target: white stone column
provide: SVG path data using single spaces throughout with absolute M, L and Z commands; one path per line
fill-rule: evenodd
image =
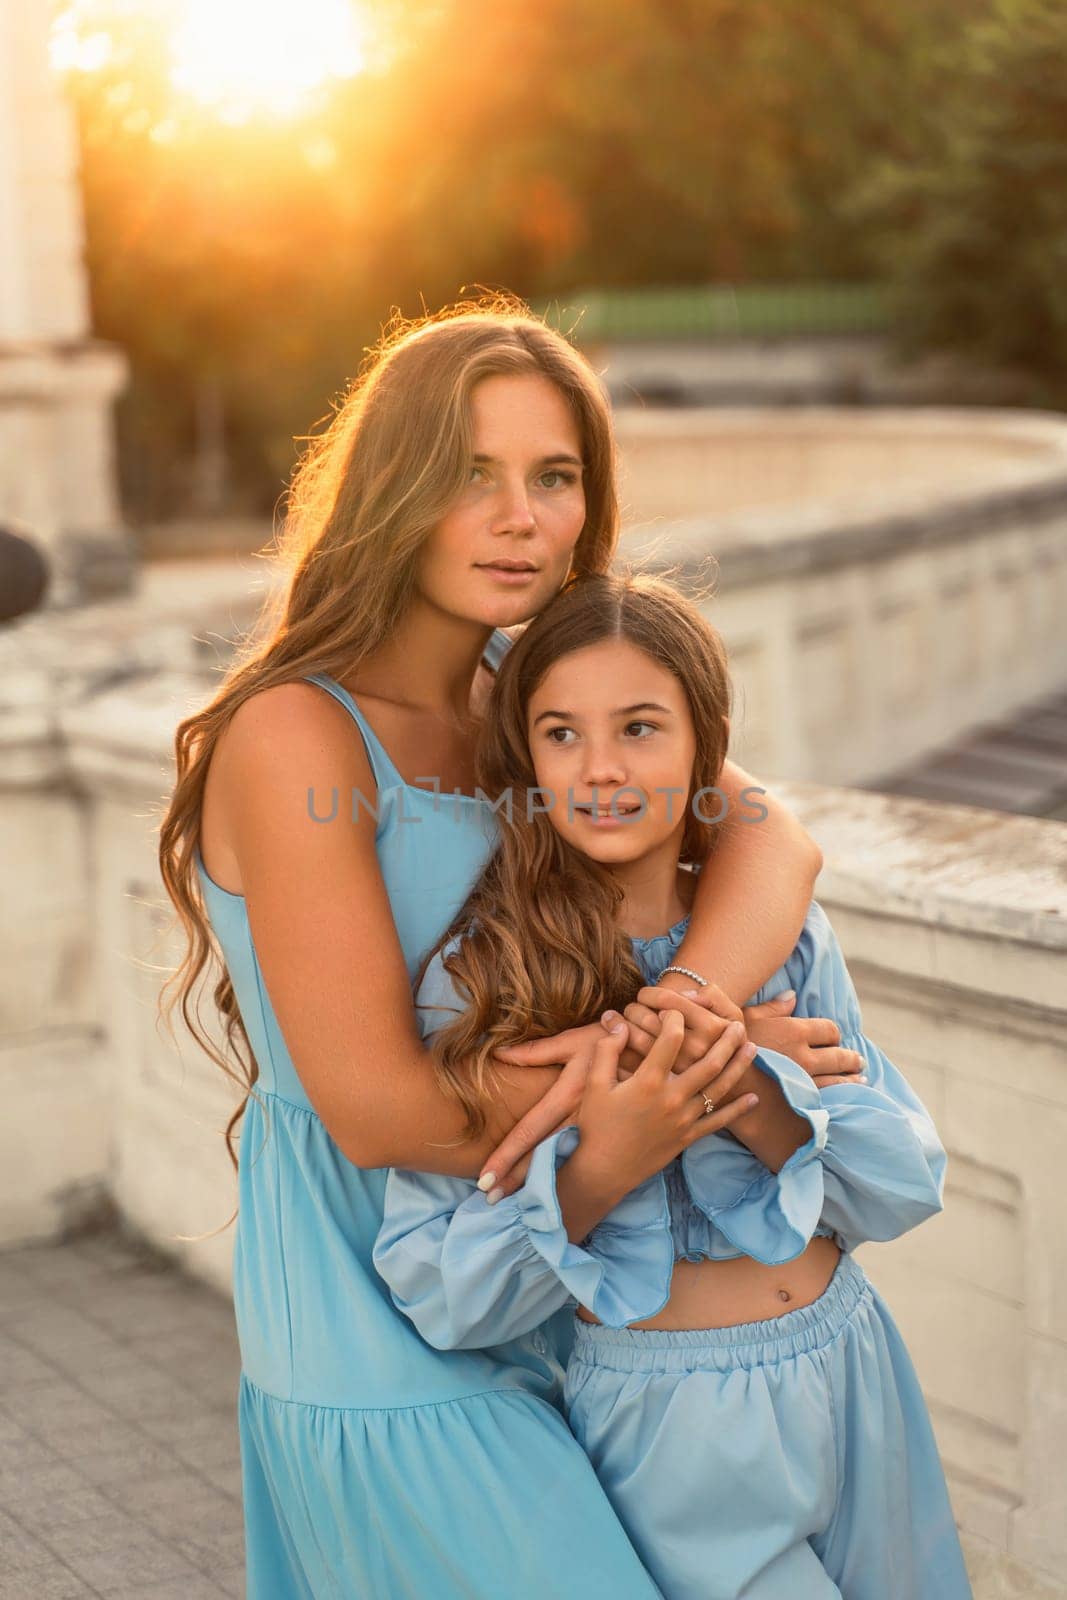
M 48 59 L 50 7 L 37 0 L 0 0 L 0 522 L 27 532 L 46 547 L 52 567 L 50 603 L 64 605 L 93 594 L 127 588 L 133 569 L 117 499 L 111 407 L 127 376 L 122 353 L 91 338 L 73 116 Z

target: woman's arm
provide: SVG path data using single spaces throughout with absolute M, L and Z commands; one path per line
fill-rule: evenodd
M 791 955 L 803 926 L 823 860 L 821 850 L 789 810 L 760 787 L 757 781 L 736 764 L 726 761 L 718 784 L 730 803 L 714 849 L 699 874 L 690 924 L 675 959 L 717 983 L 736 1004 L 742 1005 Z M 672 973 L 663 982 L 680 990 L 693 986 L 682 974 Z M 742 802 L 742 790 L 758 790 Z
M 402 1165 L 472 1178 L 516 1117 L 560 1077 L 552 1066 L 516 1069 L 513 1075 L 523 1094 L 513 1113 L 507 1102 L 498 1108 L 482 1141 L 445 1146 L 464 1129 L 463 1109 L 440 1089 L 417 1029 L 408 973 L 375 849 L 375 819 L 368 806 L 349 807 L 353 791 L 372 798 L 376 787 L 365 751 L 345 711 L 314 685 L 291 682 L 254 695 L 239 708 L 217 747 L 211 766 L 220 826 L 237 862 L 258 962 L 273 1009 L 305 1092 L 335 1142 L 348 1159 L 365 1168 Z M 334 788 L 339 796 L 335 821 L 319 824 L 309 815 L 308 792 L 313 789 L 321 815 Z M 510 1092 L 507 1074 L 501 1074 L 505 1096 Z

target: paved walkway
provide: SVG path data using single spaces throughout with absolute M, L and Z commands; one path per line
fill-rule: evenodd
M 209 1600 L 244 1596 L 239 1456 L 235 1417 L 239 1362 L 231 1305 L 153 1254 L 109 1232 L 67 1244 L 0 1252 L 0 1600 Z

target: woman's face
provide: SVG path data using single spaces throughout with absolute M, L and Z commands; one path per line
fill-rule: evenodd
M 571 555 L 586 520 L 579 428 L 568 403 L 547 377 L 499 375 L 483 379 L 472 389 L 471 404 L 474 455 L 465 487 L 421 548 L 416 582 L 423 599 L 449 615 L 494 626 L 507 626 L 536 616 L 562 586 L 569 572 Z
M 553 797 L 548 817 L 554 827 L 576 850 L 606 865 L 636 861 L 674 837 L 681 846 L 697 744 L 687 698 L 679 679 L 628 641 L 611 639 L 568 654 L 553 665 L 532 695 L 527 710 L 527 739 L 538 785 Z

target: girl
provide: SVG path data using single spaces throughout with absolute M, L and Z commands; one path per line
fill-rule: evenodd
M 831 1015 L 866 1063 L 862 1082 L 833 1076 L 820 1086 L 784 1055 L 746 1042 L 739 1011 L 716 992 L 714 1012 L 656 985 L 676 965 L 698 884 L 693 869 L 713 860 L 708 796 L 720 779 L 728 737 L 729 687 L 723 646 L 698 611 L 665 584 L 599 577 L 572 585 L 526 631 L 501 667 L 485 725 L 480 778 L 487 793 L 509 795 L 512 809 L 496 852 L 426 972 L 418 994 L 442 1080 L 477 1128 L 494 1091 L 490 1054 L 531 1033 L 551 1033 L 610 1011 L 577 1117 L 538 1146 L 525 1186 L 511 1196 L 485 1195 L 463 1179 L 393 1172 L 374 1261 L 400 1307 L 434 1348 L 482 1348 L 520 1336 L 566 1305 L 579 1305 L 565 1394 L 568 1418 L 640 1555 L 668 1600 L 847 1596 L 847 1600 L 959 1600 L 970 1592 L 938 1455 L 917 1378 L 887 1308 L 850 1253 L 863 1240 L 892 1238 L 941 1209 L 945 1156 L 929 1117 L 898 1071 L 863 1033 L 857 998 L 827 916 L 813 900 L 793 953 L 757 997 L 791 983 L 801 1011 Z M 635 1072 L 619 1071 L 624 1042 L 648 1048 Z M 680 1058 L 684 1027 L 699 1039 L 698 1055 Z
M 609 566 L 618 530 L 611 415 L 594 374 L 571 346 L 517 303 L 500 297 L 392 329 L 305 460 L 293 485 L 285 546 L 293 572 L 272 630 L 237 663 L 210 704 L 178 727 L 176 787 L 161 832 L 161 870 L 190 940 L 177 995 L 194 1029 L 193 989 L 217 950 L 226 967 L 214 993 L 240 1064 L 241 1129 L 233 1284 L 243 1368 L 238 1393 L 249 1596 L 253 1599 L 494 1600 L 512 1584 L 519 1593 L 645 1600 L 656 1591 L 561 1414 L 562 1362 L 573 1338 L 567 1316 L 493 1354 L 431 1350 L 395 1308 L 371 1261 L 390 1164 L 475 1179 L 514 1119 L 498 1116 L 479 1139 L 463 1139 L 464 1115 L 436 1078 L 412 1011 L 411 977 L 475 882 L 496 837 L 496 818 L 473 792 L 473 738 L 511 627 L 538 614 L 570 576 L 598 574 Z M 681 961 L 713 972 L 737 1000 L 773 971 L 795 943 L 819 863 L 818 852 L 782 806 L 770 804 L 762 827 L 730 829 L 699 887 Z M 504 1190 L 518 1181 L 507 1167 L 576 1111 L 600 1023 L 542 1044 L 550 1062 L 518 1072 L 534 1111 L 494 1164 Z M 758 1023 L 770 1040 L 792 1029 L 812 1071 L 850 1063 L 832 1023 L 763 1014 Z M 753 779 L 730 767 L 721 782 L 732 797 Z

